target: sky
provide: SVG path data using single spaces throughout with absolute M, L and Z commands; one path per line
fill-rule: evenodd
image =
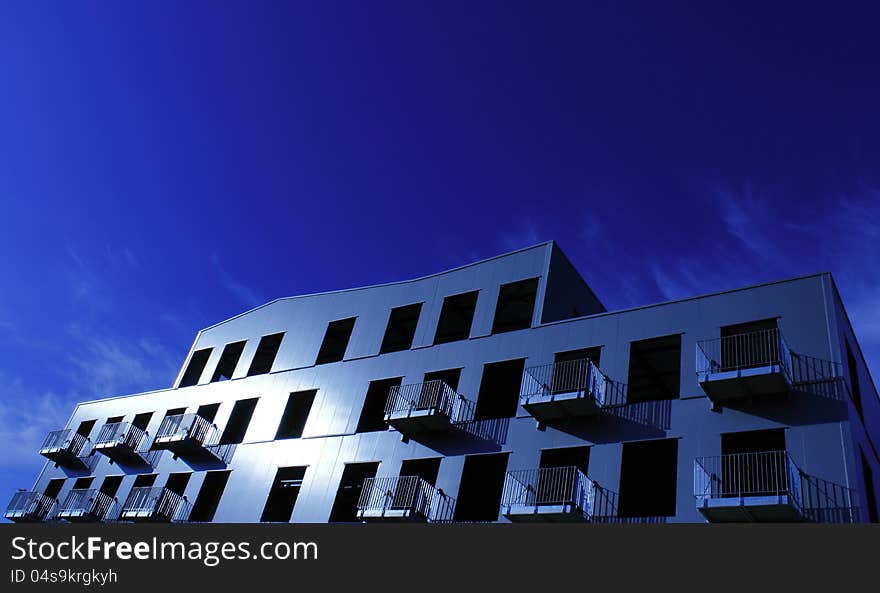
M 880 376 L 880 89 L 877 3 L 694 2 L 185 2 L 0 3 L 0 449 L 0 497 L 31 486 L 43 462 L 36 452 L 46 433 L 64 426 L 76 402 L 170 386 L 198 330 L 275 298 L 418 277 L 550 239 L 557 241 L 610 310 L 824 271 L 833 273 L 874 376 Z

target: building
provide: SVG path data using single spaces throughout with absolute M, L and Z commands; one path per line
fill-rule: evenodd
M 549 242 L 417 280 L 277 300 L 200 331 L 171 389 L 79 403 L 66 426 L 48 435 L 39 453 L 48 459 L 32 490 L 15 494 L 4 516 L 13 521 L 353 522 L 358 521 L 499 522 L 515 521 L 682 522 L 767 521 L 878 522 L 880 401 L 831 275 L 821 274 L 620 311 L 607 311 L 555 243 Z

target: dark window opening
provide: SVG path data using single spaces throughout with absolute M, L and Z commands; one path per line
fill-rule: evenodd
M 589 348 L 585 348 L 561 352 L 556 353 L 554 357 L 554 361 L 556 364 L 590 359 L 597 367 L 600 363 L 601 347 L 591 347 Z
M 225 346 L 219 361 L 210 381 L 215 382 L 232 378 L 247 341 L 240 341 L 238 342 L 230 343 Z
M 143 474 L 136 476 L 133 487 L 133 488 L 144 487 L 151 487 L 154 485 L 157 475 L 155 474 Z
M 257 398 L 236 401 L 220 440 L 218 444 L 237 444 L 243 441 L 257 402 Z
M 788 466 L 784 429 L 770 429 L 727 433 L 722 433 L 721 438 L 722 462 L 721 467 L 721 497 L 772 495 L 788 491 Z
M 310 391 L 295 392 L 289 394 L 288 400 L 275 436 L 276 439 L 284 439 L 301 438 L 316 394 L 316 390 L 308 390 Z
M 475 412 L 475 419 L 480 420 L 509 417 L 515 417 L 517 410 L 525 359 L 511 360 L 485 364 L 478 395 Z
M 539 468 L 548 468 L 576 467 L 586 476 L 588 472 L 590 453 L 590 447 L 586 446 L 545 449 L 541 451 Z
M 357 506 L 364 483 L 367 478 L 375 477 L 379 465 L 378 461 L 369 463 L 346 463 L 328 522 L 357 522 Z
M 869 520 L 872 524 L 880 522 L 880 514 L 878 514 L 878 507 L 874 482 L 873 473 L 864 452 L 860 448 L 860 455 L 863 475 L 863 479 L 865 484 L 865 494 Z
M 440 344 L 467 339 L 470 335 L 478 295 L 478 291 L 446 297 L 443 303 L 433 342 L 435 344 Z
M 418 303 L 392 309 L 390 315 L 379 353 L 382 354 L 410 349 L 414 339 L 422 304 Z
M 508 460 L 508 453 L 501 454 L 473 455 L 465 458 L 454 516 L 455 521 L 497 521 Z
M 116 416 L 114 417 L 110 417 L 108 418 L 106 423 L 109 424 L 118 423 L 123 421 L 124 420 L 124 416 Z
M 51 479 L 48 483 L 43 493 L 46 497 L 54 499 L 57 498 L 63 486 L 65 479 Z
M 260 340 L 247 374 L 249 376 L 264 374 L 271 372 L 272 366 L 282 341 L 284 332 L 275 334 L 264 336 Z
M 211 404 L 207 404 L 199 406 L 197 410 L 197 415 L 203 418 L 209 422 L 213 422 L 219 409 L 220 403 L 215 403 Z
M 501 286 L 499 292 L 492 329 L 493 334 L 523 329 L 531 327 L 538 284 L 538 278 L 534 278 L 507 284 Z
M 230 474 L 230 470 L 207 472 L 194 504 L 190 513 L 189 520 L 193 522 L 209 522 L 213 520 L 216 511 L 227 483 Z
M 114 498 L 122 482 L 123 476 L 106 476 L 104 479 L 100 488 L 100 492 Z
M 849 342 L 846 342 L 846 348 L 848 371 L 850 378 L 852 396 L 852 400 L 860 419 L 864 422 L 860 385 L 856 360 Z
M 289 522 L 301 489 L 306 467 L 281 467 L 276 471 L 276 476 L 267 499 L 260 521 L 265 522 Z
M 433 486 L 437 484 L 436 483 L 442 458 L 437 458 L 407 459 L 402 462 L 399 474 L 401 476 L 418 476 Z
M 440 380 L 447 384 L 450 388 L 457 391 L 462 369 L 460 368 L 456 368 L 454 369 L 449 369 L 429 372 L 425 373 L 423 381 L 426 383 L 437 380 Z
M 329 323 L 318 354 L 315 364 L 318 365 L 342 361 L 344 357 L 357 318 L 353 317 L 351 318 L 333 321 Z
M 618 511 L 620 517 L 649 517 L 672 516 L 676 514 L 677 457 L 678 449 L 678 439 L 658 440 L 623 444 L 619 493 L 619 502 Z
M 582 389 L 586 386 L 589 375 L 589 361 L 598 366 L 601 351 L 601 347 L 592 347 L 556 353 L 554 357 L 554 365 L 551 380 L 551 394 L 566 393 Z
M 81 422 L 77 429 L 76 433 L 84 437 L 88 438 L 93 428 L 96 423 L 96 420 L 90 420 Z
M 85 477 L 76 479 L 73 485 L 73 489 L 86 489 L 90 488 L 93 482 L 94 478 L 92 477 Z
M 182 415 L 186 412 L 186 408 L 184 407 L 178 407 L 180 408 L 175 408 L 167 410 L 165 416 L 165 417 Z
M 631 342 L 628 380 L 627 385 L 627 403 L 634 403 L 651 401 L 677 399 L 679 397 L 681 356 L 681 335 L 663 337 Z
M 180 382 L 179 387 L 186 387 L 198 384 L 199 380 L 211 354 L 213 348 L 208 348 L 195 351 L 192 355 L 189 363 Z
M 753 368 L 780 363 L 779 337 L 777 321 L 775 318 L 720 327 L 720 362 L 722 370 Z
M 385 407 L 391 387 L 401 385 L 402 377 L 386 379 L 370 382 L 356 429 L 357 433 L 386 430 L 387 426 L 384 421 L 385 415 Z
M 141 430 L 146 431 L 153 414 L 152 412 L 144 412 L 136 415 L 132 421 L 132 425 Z M 123 417 L 119 417 L 118 421 L 122 421 Z M 107 421 L 110 422 L 112 419 Z
M 165 488 L 183 497 L 187 485 L 192 474 L 188 472 L 186 473 L 171 473 L 166 481 Z

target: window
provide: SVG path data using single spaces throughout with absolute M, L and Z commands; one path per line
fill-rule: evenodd
M 136 415 L 132 421 L 132 425 L 141 430 L 146 431 L 153 413 L 151 412 L 144 412 Z M 124 417 L 119 417 L 117 421 L 121 422 Z M 108 423 L 115 420 L 113 419 L 108 419 Z
M 86 477 L 84 478 L 80 478 L 76 479 L 73 485 L 73 489 L 87 489 L 91 487 L 94 478 L 90 477 Z
M 136 477 L 132 488 L 147 487 L 151 487 L 154 485 L 157 475 L 155 474 L 141 474 Z
M 318 365 L 341 361 L 343 360 L 354 326 L 356 318 L 351 318 L 334 321 L 329 323 L 316 360 L 315 364 Z
M 437 478 L 442 457 L 428 458 L 403 460 L 399 474 L 401 476 L 417 476 L 423 479 L 432 486 L 436 485 Z
M 290 394 L 275 437 L 277 439 L 288 439 L 301 437 L 312 405 L 316 394 L 316 390 L 310 390 Z
M 88 438 L 93 428 L 96 423 L 96 420 L 90 420 L 81 422 L 77 429 L 76 433 L 82 436 Z
M 676 438 L 659 440 L 629 443 L 623 444 L 619 492 L 619 516 L 623 518 L 672 516 L 676 514 L 677 472 L 678 442 Z
M 590 456 L 590 447 L 586 446 L 547 449 L 541 450 L 539 468 L 548 468 L 575 467 L 587 476 Z
M 492 329 L 493 334 L 523 329 L 531 327 L 538 284 L 538 278 L 505 284 L 500 287 Z
M 244 439 L 250 421 L 259 398 L 256 398 L 236 401 L 224 431 L 219 442 L 220 445 L 241 443 Z
M 508 458 L 507 452 L 499 454 L 470 455 L 465 458 L 454 516 L 454 521 L 496 521 L 498 517 Z
M 525 359 L 511 360 L 485 364 L 481 381 L 475 412 L 475 420 L 480 420 L 509 417 L 514 417 L 517 411 Z
M 230 474 L 229 470 L 211 471 L 206 473 L 205 477 L 189 516 L 189 520 L 193 522 L 208 522 L 212 521 L 226 485 Z
M 627 385 L 627 403 L 675 399 L 679 397 L 680 383 L 681 335 L 673 335 L 631 342 L 630 349 L 629 371 Z
M 386 379 L 370 382 L 356 430 L 359 433 L 386 430 L 387 426 L 384 421 L 385 415 L 385 408 L 389 392 L 392 386 L 397 386 L 401 385 L 402 377 Z
M 197 410 L 197 415 L 209 422 L 213 422 L 219 409 L 220 403 L 214 403 L 212 404 L 207 404 L 199 406 Z
M 852 400 L 860 419 L 864 422 L 860 384 L 856 360 L 849 342 L 846 342 L 846 348 L 848 371 L 850 379 L 852 394 Z
M 183 496 L 191 475 L 190 473 L 171 473 L 166 481 L 165 488 L 179 495 Z
M 225 345 L 219 361 L 210 381 L 215 382 L 232 378 L 247 341 L 240 341 Z
M 248 371 L 247 375 L 251 376 L 269 373 L 270 372 L 284 335 L 283 332 L 262 337 L 259 343 L 255 354 Z
M 100 492 L 111 497 L 115 497 L 122 482 L 123 476 L 119 475 L 115 476 L 106 476 L 103 480 L 102 484 L 100 488 Z
M 878 515 L 878 508 L 875 488 L 874 486 L 873 475 L 868 460 L 865 455 L 863 450 L 859 449 L 864 482 L 865 484 L 865 494 L 868 513 L 868 518 L 871 523 L 876 523 L 880 522 L 880 515 Z
M 478 291 L 451 296 L 444 299 L 433 343 L 440 344 L 467 339 L 470 334 L 478 295 Z
M 43 493 L 46 497 L 54 499 L 57 498 L 64 484 L 65 479 L 61 478 L 62 479 L 53 479 L 49 481 Z
M 179 387 L 186 387 L 198 384 L 199 380 L 213 349 L 207 348 L 195 351 L 192 355 L 189 363 L 180 382 Z
M 392 309 L 379 353 L 381 354 L 410 349 L 414 338 L 422 305 L 418 303 Z
M 379 465 L 378 461 L 369 463 L 352 463 L 346 464 L 331 512 L 329 522 L 352 522 L 357 521 L 357 506 L 364 483 L 367 478 L 375 477 Z
M 265 522 L 289 522 L 302 485 L 306 467 L 281 467 L 276 471 L 276 476 L 266 502 L 260 521 Z

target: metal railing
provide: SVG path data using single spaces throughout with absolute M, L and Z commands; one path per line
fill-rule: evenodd
M 57 500 L 39 492 L 27 491 L 22 491 L 15 494 L 7 507 L 5 516 L 8 518 L 24 518 L 36 521 L 42 521 L 51 519 Z
M 535 395 L 555 395 L 564 393 L 579 392 L 594 399 L 600 407 L 624 403 L 622 397 L 612 386 L 613 382 L 608 379 L 591 359 L 586 358 L 575 360 L 559 362 L 526 368 L 523 377 L 520 393 L 520 398 L 522 402 Z
M 434 410 L 447 416 L 452 423 L 468 422 L 474 418 L 475 404 L 458 393 L 442 380 L 438 379 L 426 382 L 392 386 L 389 390 L 385 408 L 385 415 L 411 414 L 416 411 L 429 410 Z
M 188 520 L 190 505 L 186 497 L 176 493 L 163 486 L 153 487 L 133 487 L 122 507 L 122 518 L 150 518 L 156 520 L 163 520 L 179 522 Z
M 791 383 L 792 377 L 792 355 L 788 345 L 778 328 L 741 333 L 709 340 L 698 341 L 696 349 L 696 369 L 701 378 L 707 378 L 715 373 L 743 370 L 753 368 L 778 365 Z
M 146 432 L 129 422 L 114 422 L 110 423 L 106 423 L 101 429 L 95 441 L 95 446 L 112 445 L 121 446 L 125 446 L 134 451 L 140 452 L 139 448 L 146 436 Z
M 66 515 L 91 516 L 98 520 L 114 520 L 117 503 L 115 498 L 95 489 L 73 489 L 68 494 L 63 503 L 59 506 L 58 514 L 62 519 Z
M 165 416 L 157 431 L 153 442 L 159 439 L 169 439 L 179 440 L 192 439 L 207 447 L 215 446 L 219 441 L 221 433 L 214 424 L 195 413 Z
M 502 495 L 502 506 L 511 509 L 515 507 L 537 507 L 543 505 L 571 505 L 572 510 L 582 513 L 585 518 L 614 517 L 617 513 L 617 493 L 605 489 L 589 478 L 578 467 L 568 466 L 524 470 L 508 471 Z
M 70 429 L 61 430 L 50 432 L 44 440 L 40 450 L 43 451 L 67 451 L 75 456 L 79 456 L 85 450 L 88 438 Z
M 366 512 L 409 511 L 420 514 L 431 522 L 450 522 L 453 518 L 455 499 L 447 495 L 424 479 L 418 476 L 396 476 L 392 477 L 368 478 L 364 482 L 358 503 L 358 510 Z

